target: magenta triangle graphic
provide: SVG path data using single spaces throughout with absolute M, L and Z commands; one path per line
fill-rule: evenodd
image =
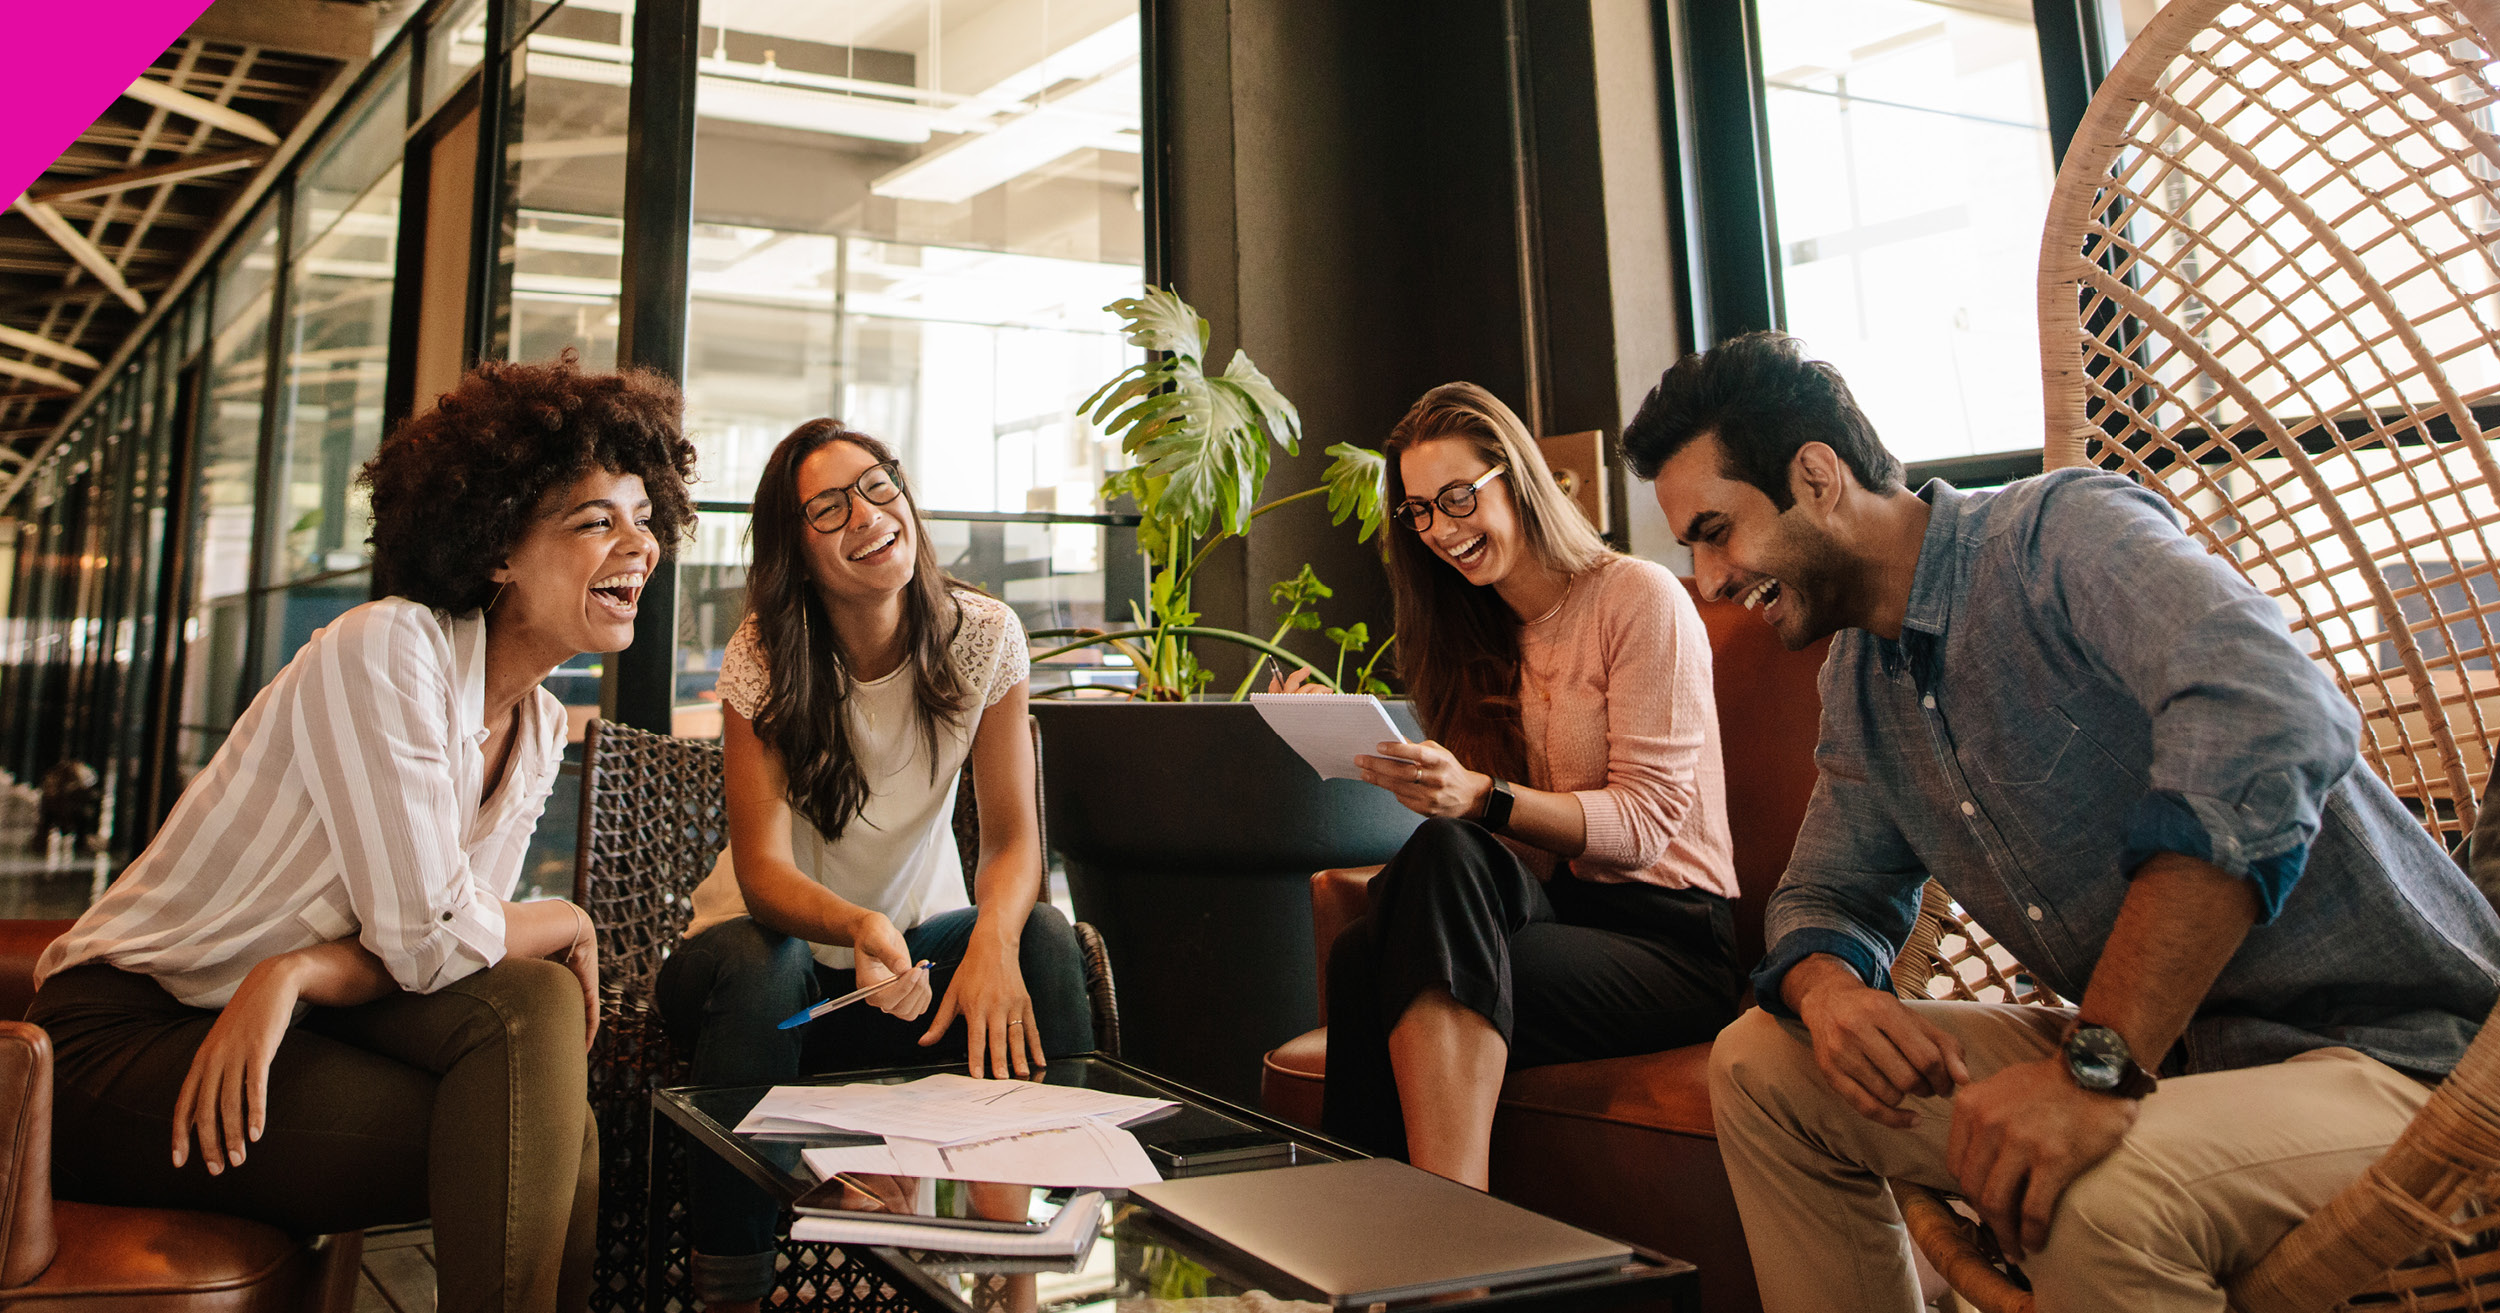
M 208 6 L 208 0 L 0 0 L 0 208 L 11 204 Z

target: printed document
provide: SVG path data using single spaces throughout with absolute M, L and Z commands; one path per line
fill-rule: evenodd
M 807 1148 L 801 1156 L 821 1180 L 839 1172 L 955 1179 L 1057 1188 L 1120 1189 L 1162 1180 L 1133 1134 L 1098 1118 L 1084 1118 L 1070 1124 L 947 1145 L 917 1140 L 893 1139 L 882 1145 Z

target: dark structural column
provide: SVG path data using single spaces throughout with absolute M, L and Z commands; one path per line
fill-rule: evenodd
M 1703 347 L 1745 332 L 1783 328 L 1780 262 L 1773 244 L 1776 227 L 1763 100 L 1755 0 L 1667 0 L 1661 7 L 1677 30 L 1673 106 L 1697 169 L 1689 192 L 1694 208 L 1692 323 L 1695 342 Z
M 618 365 L 644 365 L 682 383 L 685 369 L 695 134 L 695 112 L 700 0 L 637 0 L 633 17 L 634 70 L 629 105 Z M 653 571 L 641 599 L 632 647 L 616 656 L 606 687 L 607 714 L 629 725 L 663 734 L 671 731 L 675 673 L 676 576 L 674 566 Z
M 2107 72 L 2110 60 L 2099 0 L 2032 0 L 2036 35 L 2042 58 L 2043 82 L 2053 160 L 2060 165 L 2094 91 Z

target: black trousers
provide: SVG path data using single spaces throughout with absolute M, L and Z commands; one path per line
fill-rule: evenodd
M 1648 1053 L 1707 1040 L 1735 1018 L 1742 983 L 1736 969 L 1732 907 L 1716 894 L 1644 884 L 1598 884 L 1561 873 L 1542 883 L 1500 842 L 1473 822 L 1433 819 L 1420 826 L 1370 885 L 1370 911 L 1340 935 L 1327 961 L 1329 1044 L 1322 1129 L 1370 1152 L 1405 1156 L 1405 1132 L 1388 1050 L 1388 1034 L 1420 992 L 1437 985 L 1489 1020 L 1508 1042 L 1511 1068 Z

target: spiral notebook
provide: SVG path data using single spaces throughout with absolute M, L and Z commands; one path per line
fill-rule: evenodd
M 1356 756 L 1377 755 L 1380 743 L 1409 741 L 1377 697 L 1367 694 L 1253 694 L 1250 700 L 1267 724 L 1324 779 L 1362 779 Z

